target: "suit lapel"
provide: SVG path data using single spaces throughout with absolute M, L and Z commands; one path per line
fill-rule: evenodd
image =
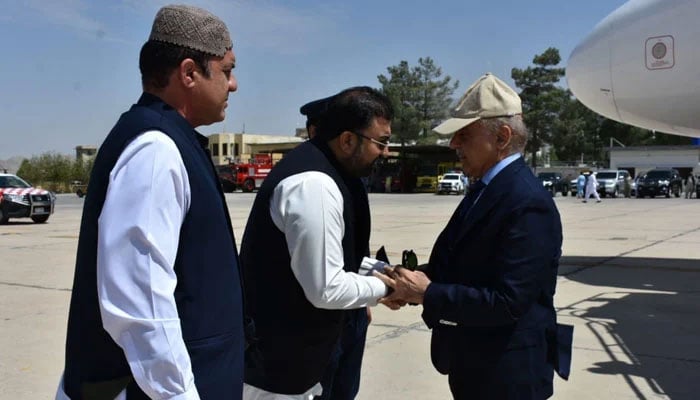
M 463 218 L 460 224 L 456 238 L 456 241 L 460 241 L 475 225 L 494 206 L 498 199 L 503 194 L 501 191 L 497 191 L 489 184 L 483 191 L 480 198 Z
M 455 242 L 462 240 L 467 233 L 498 203 L 500 198 L 508 192 L 512 186 L 511 181 L 518 170 L 526 166 L 522 157 L 520 157 L 500 171 L 482 191 L 481 196 L 469 211 L 463 218 L 458 229 L 458 232 L 455 238 Z

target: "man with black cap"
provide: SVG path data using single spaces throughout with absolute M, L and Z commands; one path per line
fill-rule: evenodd
M 332 98 L 332 96 L 309 102 L 300 107 L 300 114 L 307 116 L 306 127 L 308 139 L 313 139 L 315 135 L 322 116 L 328 108 L 328 105 Z
M 387 269 L 387 276 L 376 274 L 396 291 L 381 301 L 395 308 L 406 301 L 423 304 L 423 320 L 432 331 L 431 358 L 436 369 L 449 377 L 449 386 L 455 399 L 512 400 L 545 399 L 553 394 L 553 373 L 555 369 L 564 378 L 568 377 L 571 352 L 572 327 L 558 325 L 553 304 L 562 239 L 560 216 L 551 197 L 527 166 L 522 157 L 528 137 L 522 117 L 521 101 L 517 93 L 494 75 L 486 74 L 478 79 L 460 100 L 452 118 L 435 128 L 439 134 L 451 135 L 450 147 L 456 151 L 466 174 L 476 180 L 435 243 L 428 263 L 423 272 L 396 267 Z
M 228 210 L 209 154 L 207 140 L 194 128 L 223 120 L 229 93 L 238 89 L 232 70 L 236 62 L 228 29 L 221 19 L 200 8 L 178 5 L 160 8 L 155 18 L 149 39 L 142 47 L 139 61 L 143 90 L 141 98 L 122 116 L 101 145 L 92 172 L 82 217 L 68 323 L 65 368 L 56 399 L 241 399 L 242 393 L 244 334 L 242 295 L 237 252 Z
M 256 337 L 247 350 L 244 396 L 246 400 L 310 399 L 330 390 L 321 383 L 345 326 L 346 319 L 385 296 L 388 289 L 378 278 L 365 275 L 379 263 L 367 257 L 370 231 L 370 217 L 367 196 L 360 178 L 369 174 L 375 161 L 386 154 L 391 133 L 392 107 L 387 97 L 368 87 L 353 87 L 332 97 L 318 127 L 317 135 L 288 154 L 273 168 L 258 192 L 250 214 L 241 245 L 241 261 L 244 272 L 247 311 L 255 321 Z
M 353 400 L 359 391 L 362 361 L 368 325 L 371 321 L 371 308 L 366 307 L 346 312 L 344 327 L 329 364 L 326 368 L 321 384 L 323 388 L 323 394 L 314 398 L 314 400 Z M 309 139 L 315 138 L 317 128 L 333 97 L 331 96 L 306 103 L 300 109 L 300 114 L 307 116 L 306 127 Z M 365 201 L 367 195 L 365 191 L 354 194 L 360 198 L 356 201 Z M 361 177 L 365 186 L 367 177 Z

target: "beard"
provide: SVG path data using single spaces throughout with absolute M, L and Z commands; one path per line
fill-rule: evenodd
M 359 178 L 364 177 L 368 177 L 373 171 L 375 166 L 382 158 L 382 156 L 379 156 L 370 161 L 365 160 L 363 156 L 364 154 L 363 150 L 361 145 L 358 145 L 349 159 L 348 166 L 349 164 L 349 172 L 354 176 Z

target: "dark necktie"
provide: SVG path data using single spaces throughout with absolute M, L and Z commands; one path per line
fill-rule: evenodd
M 468 193 L 463 200 L 459 207 L 460 209 L 460 218 L 463 218 L 469 211 L 482 191 L 486 186 L 480 179 L 474 182 L 469 186 Z
M 449 224 L 448 232 L 450 241 L 454 240 L 465 217 L 476 201 L 482 191 L 486 186 L 481 180 L 477 180 L 469 186 L 468 193 L 459 205 L 452 218 Z

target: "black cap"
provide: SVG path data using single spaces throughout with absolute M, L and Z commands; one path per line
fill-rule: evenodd
M 312 101 L 303 105 L 300 109 L 300 113 L 306 116 L 310 120 L 318 120 L 323 113 L 327 110 L 329 104 L 334 96 L 330 96 L 328 97 Z

